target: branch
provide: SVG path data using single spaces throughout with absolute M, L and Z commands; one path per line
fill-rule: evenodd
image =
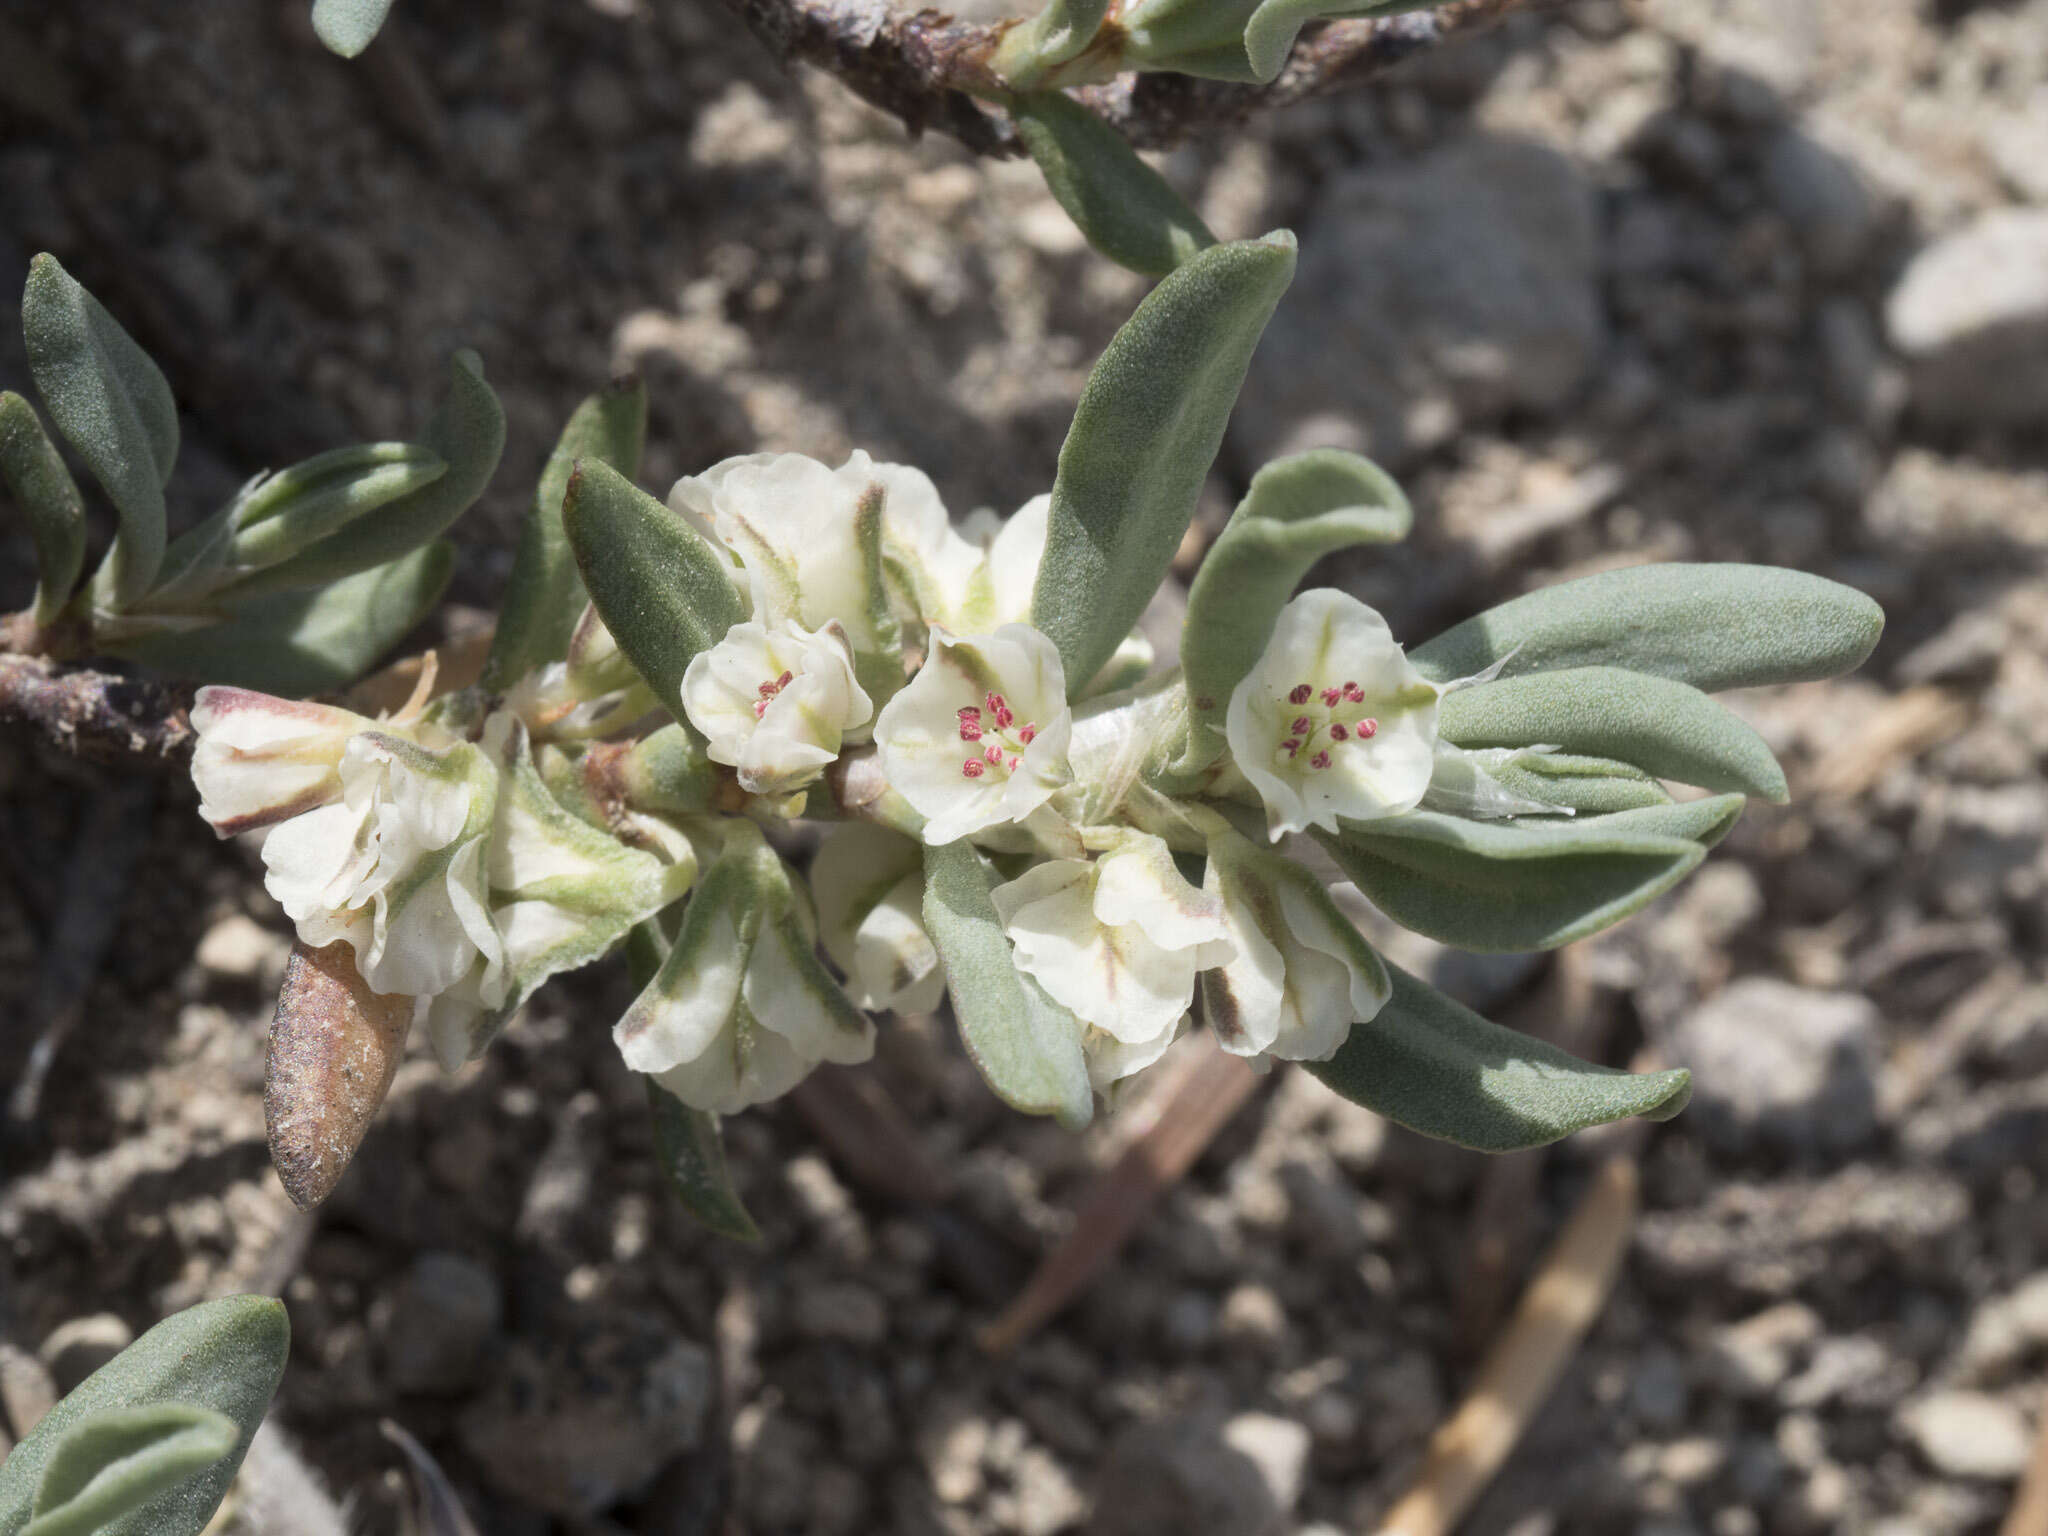
M 882 0 L 725 0 L 784 67 L 802 61 L 836 76 L 856 95 L 899 118 L 914 136 L 935 127 L 982 156 L 1013 157 L 1024 151 L 1006 116 L 976 97 L 1002 97 L 1006 88 L 988 62 L 1008 24 L 965 24 L 935 10 L 895 11 Z M 1266 85 L 1224 83 L 1165 73 L 1132 74 L 1073 93 L 1141 149 L 1167 149 L 1196 136 L 1242 123 L 1257 114 L 1357 85 L 1422 51 L 1497 23 L 1526 0 L 1456 0 L 1435 9 L 1386 17 L 1332 21 L 1306 31 L 1279 78 Z
M 36 728 L 53 745 L 73 756 L 101 762 L 130 762 L 139 757 L 167 764 L 183 762 L 189 755 L 195 738 L 187 714 L 192 695 L 191 689 L 142 678 L 111 674 L 57 663 L 40 656 L 0 653 L 0 724 L 24 724 Z

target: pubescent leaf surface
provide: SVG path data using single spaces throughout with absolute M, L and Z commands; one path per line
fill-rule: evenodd
M 176 460 L 179 432 L 175 401 L 159 368 L 104 307 L 49 254 L 33 260 L 23 299 L 23 331 L 31 374 L 54 423 L 113 502 L 119 518 L 119 534 L 107 560 L 108 597 L 118 606 L 139 598 L 155 579 L 167 544 L 163 490 Z
M 1783 804 L 1789 798 L 1784 774 L 1769 748 L 1751 727 L 1698 689 L 1682 682 L 1608 666 L 1585 666 L 1515 676 L 1447 693 L 1439 710 L 1441 738 L 1466 748 L 1550 745 L 1571 753 L 1617 759 L 1654 775 L 1716 791 L 1733 791 Z
M 1122 134 L 1060 91 L 1021 96 L 1009 105 L 1020 137 L 1042 172 L 1054 197 L 1097 251 L 1126 268 L 1157 277 L 1171 271 L 1198 252 L 1217 243 L 1207 227 L 1158 171 L 1141 159 Z
M 312 13 L 313 26 L 321 42 L 331 51 L 345 58 L 354 58 L 366 49 L 387 20 L 394 0 L 315 0 Z
M 83 498 L 54 444 L 49 440 L 33 407 L 20 394 L 0 392 L 0 479 L 26 519 L 36 556 L 38 579 L 33 615 L 38 626 L 52 623 L 75 588 L 82 570 L 87 538 Z
M 675 513 L 601 460 L 587 460 L 570 476 L 563 504 L 563 524 L 593 605 L 616 642 L 666 709 L 682 719 L 682 679 L 692 657 L 721 640 L 745 615 L 727 560 Z
M 18 1536 L 28 1523 L 37 1490 L 57 1448 L 74 1427 L 99 1412 L 167 1402 L 184 1403 L 223 1414 L 237 1425 L 238 1438 L 228 1454 L 203 1471 L 103 1527 L 97 1536 L 198 1536 L 216 1511 L 278 1386 L 288 1352 L 289 1326 L 283 1305 L 276 1298 L 244 1295 L 201 1304 L 158 1323 L 58 1403 L 0 1465 L 0 1536 Z
M 1485 1152 L 1506 1152 L 1545 1144 L 1588 1127 L 1626 1118 L 1668 1119 L 1682 1110 L 1691 1093 L 1689 1073 L 1681 1069 L 1636 1075 L 1588 1063 L 1550 1045 L 1488 1021 L 1399 968 L 1388 965 L 1393 995 L 1374 1020 L 1354 1025 L 1345 1045 L 1329 1061 L 1307 1064 L 1308 1070 L 1335 1092 L 1422 1134 Z
M 1871 653 L 1883 629 L 1883 613 L 1872 599 L 1853 588 L 1799 571 L 1743 564 L 1670 563 L 1608 571 L 1538 590 L 1477 615 L 1416 648 L 1409 659 L 1427 676 L 1438 683 L 1476 674 L 1507 657 L 1502 677 L 1586 666 L 1617 667 L 1685 683 L 1704 691 L 1822 679 L 1852 671 Z
M 1090 375 L 1061 453 L 1051 500 L 1047 541 L 1035 588 L 1032 623 L 1056 642 L 1069 683 L 1077 687 L 1097 675 L 1150 602 L 1180 544 L 1256 344 L 1296 267 L 1295 237 L 1284 230 L 1260 239 L 1213 246 L 1192 257 L 1159 282 L 1109 344 Z
M 46 1466 L 24 1536 L 92 1536 L 120 1516 L 137 1509 L 229 1455 L 240 1436 L 235 1420 L 210 1409 L 175 1401 L 103 1410 L 74 1425 L 56 1446 Z
M 995 873 L 971 845 L 962 840 L 925 849 L 924 922 L 938 952 L 961 1035 L 973 1060 L 996 1095 L 1025 1113 L 1055 1115 L 1072 1129 L 1086 1124 L 1092 1115 L 1093 1097 L 1082 1047 L 1082 1025 L 1018 967 L 990 894 Z

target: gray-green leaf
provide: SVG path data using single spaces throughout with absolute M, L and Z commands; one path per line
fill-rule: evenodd
M 356 57 L 368 47 L 384 24 L 394 0 L 315 0 L 312 12 L 313 27 L 321 42 L 331 51 L 345 58 Z
M 134 659 L 170 676 L 237 685 L 290 696 L 335 690 L 357 679 L 433 609 L 453 573 L 454 547 L 443 540 L 384 565 L 316 589 L 271 593 L 230 604 L 221 623 L 193 630 L 131 637 L 107 646 L 113 653 Z
M 0 1465 L 0 1536 L 18 1536 L 29 1522 L 36 1493 L 59 1447 L 75 1427 L 104 1411 L 175 1401 L 224 1414 L 239 1430 L 230 1451 L 203 1471 L 98 1529 L 97 1536 L 198 1536 L 217 1509 L 281 1378 L 288 1350 L 289 1326 L 282 1303 L 270 1297 L 236 1296 L 190 1308 L 158 1324 L 59 1402 Z
M 1335 1092 L 1420 1133 L 1480 1151 L 1504 1152 L 1545 1144 L 1585 1128 L 1625 1118 L 1669 1119 L 1682 1110 L 1690 1095 L 1690 1075 L 1683 1069 L 1636 1075 L 1590 1064 L 1544 1043 L 1488 1021 L 1391 964 L 1392 998 L 1372 1021 L 1354 1025 L 1347 1042 L 1330 1061 L 1308 1064 L 1308 1069 Z
M 17 393 L 0 393 L 0 479 L 25 515 L 37 559 L 38 583 L 32 616 L 38 627 L 52 623 L 77 585 L 82 569 L 87 536 L 83 497 L 31 405 Z
M 1451 692 L 1442 701 L 1438 724 L 1442 738 L 1467 748 L 1548 744 L 1569 752 L 1621 760 L 1654 775 L 1714 790 L 1751 794 L 1781 804 L 1789 797 L 1783 771 L 1762 739 L 1735 715 L 1689 684 L 1612 667 L 1588 666 L 1522 675 Z
M 1743 806 L 1739 795 L 1579 819 L 1484 823 L 1427 811 L 1347 827 L 1341 837 L 1316 834 L 1341 868 L 1382 911 L 1402 925 L 1448 944 L 1485 953 L 1555 948 L 1613 925 L 1669 889 L 1702 861 L 1707 843 L 1719 840 Z
M 1181 654 L 1190 707 L 1190 737 L 1172 771 L 1192 773 L 1214 761 L 1224 749 L 1222 727 L 1231 692 L 1259 660 L 1282 609 L 1307 571 L 1325 555 L 1352 545 L 1399 541 L 1413 523 L 1409 504 L 1395 482 L 1368 459 L 1335 450 L 1318 450 L 1272 462 L 1259 471 L 1198 572 L 1190 590 Z
M 649 1077 L 647 1085 L 653 1121 L 656 1158 L 688 1213 L 717 1235 L 744 1241 L 759 1241 L 760 1233 L 733 1186 L 721 1141 L 718 1117 L 686 1105 Z
M 1009 104 L 1020 137 L 1043 174 L 1053 195 L 1097 251 L 1126 268 L 1154 276 L 1170 272 L 1196 253 L 1217 243 L 1199 217 L 1156 170 L 1139 157 L 1124 136 L 1096 115 L 1059 92 L 1021 96 Z
M 1018 968 L 990 895 L 996 874 L 973 847 L 963 840 L 925 850 L 924 923 L 937 948 L 963 1041 L 986 1081 L 1001 1099 L 1025 1113 L 1057 1115 L 1070 1128 L 1085 1125 L 1092 1115 L 1093 1097 L 1082 1047 L 1082 1025 Z
M 1063 448 L 1052 493 L 1047 542 L 1034 593 L 1033 624 L 1056 642 L 1069 681 L 1077 687 L 1100 671 L 1156 592 L 1187 526 L 1255 346 L 1295 269 L 1294 236 L 1283 231 L 1255 240 L 1214 246 L 1195 255 L 1161 281 L 1110 343 L 1091 373 Z
M 1883 630 L 1883 613 L 1871 599 L 1850 587 L 1799 571 L 1751 565 L 1674 563 L 1619 569 L 1542 589 L 1479 614 L 1412 651 L 1410 659 L 1424 675 L 1441 682 L 1476 674 L 1505 657 L 1504 677 L 1583 666 L 1618 667 L 1686 683 L 1705 691 L 1829 678 L 1854 669 L 1868 656 Z
M 543 470 L 524 523 L 492 647 L 481 681 L 487 689 L 503 690 L 529 671 L 566 657 L 573 632 L 588 600 L 563 527 L 562 510 L 570 476 L 579 461 L 604 462 L 629 479 L 637 474 L 645 439 L 647 412 L 645 387 L 637 377 L 623 380 L 586 399 L 572 415 Z
M 31 372 L 53 421 L 112 500 L 119 516 L 119 535 L 108 556 L 109 598 L 118 606 L 140 597 L 154 580 L 165 552 L 166 530 L 163 492 L 177 456 L 179 429 L 172 391 L 154 362 L 107 311 L 47 253 L 33 260 L 23 301 L 23 329 Z
M 716 645 L 745 614 L 726 561 L 677 515 L 602 461 L 585 461 L 570 478 L 563 507 L 563 523 L 593 604 L 608 630 L 666 709 L 681 719 L 681 685 L 688 663 L 698 652 Z
M 1561 753 L 1521 753 L 1514 761 L 1491 770 L 1493 777 L 1509 793 L 1538 802 L 1566 807 L 1583 817 L 1669 804 L 1672 798 L 1657 780 L 1631 765 L 1612 760 Z
M 446 462 L 446 471 L 430 483 L 357 518 L 310 548 L 235 584 L 230 590 L 237 597 L 323 584 L 378 566 L 419 549 L 439 536 L 482 495 L 499 462 L 506 434 L 503 408 L 484 378 L 482 361 L 467 349 L 456 354 L 451 365 L 449 391 L 418 437 L 418 444 Z
M 235 1421 L 213 1410 L 182 1403 L 168 1402 L 102 1411 L 75 1425 L 56 1445 L 37 1491 L 33 1517 L 23 1536 L 91 1536 L 113 1520 L 136 1509 L 221 1460 L 233 1450 L 239 1435 Z

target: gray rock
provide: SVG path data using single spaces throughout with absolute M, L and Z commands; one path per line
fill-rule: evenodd
M 69 1320 L 50 1332 L 38 1350 L 60 1396 L 66 1394 L 133 1342 L 133 1332 L 121 1318 L 112 1314 L 95 1314 Z
M 1768 1399 L 1791 1375 L 1798 1359 L 1821 1336 L 1823 1324 L 1816 1312 L 1799 1302 L 1777 1304 L 1740 1322 L 1720 1329 L 1713 1337 L 1708 1352 L 1709 1367 L 1718 1384 L 1739 1398 Z
M 1796 128 L 1788 127 L 1775 136 L 1764 151 L 1761 168 L 1764 189 L 1773 206 L 1786 218 L 1813 270 L 1825 277 L 1841 276 L 1854 269 L 1867 247 L 1877 219 L 1873 200 L 1853 165 Z
M 372 1308 L 372 1329 L 384 1361 L 385 1374 L 396 1390 L 409 1393 L 456 1394 L 473 1386 L 502 1319 L 502 1300 L 496 1276 L 487 1268 L 456 1253 L 432 1252 L 420 1255 L 392 1293 Z
M 884 1299 L 868 1287 L 852 1282 L 836 1282 L 809 1286 L 799 1291 L 795 1299 L 794 1318 L 798 1329 L 812 1338 L 835 1340 L 861 1346 L 875 1345 L 887 1336 L 888 1312 Z
M 2009 1294 L 1985 1302 L 1973 1313 L 1961 1353 L 1962 1370 L 1972 1379 L 1981 1380 L 2003 1374 L 2048 1344 L 2048 1271 L 2030 1277 Z
M 1269 1469 L 1226 1438 L 1227 1428 L 1215 1415 L 1199 1414 L 1134 1423 L 1115 1438 L 1101 1462 L 1092 1516 L 1086 1529 L 1090 1536 L 1154 1536 L 1161 1531 L 1181 1536 L 1269 1536 L 1280 1529 L 1285 1511 Z M 1250 1438 L 1261 1453 L 1271 1450 L 1256 1433 Z M 1304 1455 L 1308 1435 L 1301 1431 Z
M 1256 355 L 1231 428 L 1246 463 L 1317 444 L 1365 451 L 1393 466 L 1458 430 L 1459 422 L 1511 410 L 1555 410 L 1577 391 L 1600 351 L 1604 333 L 1596 285 L 1596 213 L 1592 188 L 1572 162 L 1546 147 L 1509 139 L 1479 137 L 1441 148 L 1413 164 L 1372 167 L 1330 183 L 1303 242 L 1300 272 Z
M 551 1331 L 545 1339 L 514 1341 L 489 1389 L 460 1416 L 457 1427 L 462 1444 L 497 1486 L 518 1499 L 566 1519 L 585 1519 L 643 1492 L 671 1459 L 695 1449 L 702 1439 L 716 1391 L 715 1365 L 709 1353 L 649 1315 L 617 1311 L 575 1315 L 574 1324 Z
M 1894 346 L 1911 361 L 1913 400 L 1918 411 L 1937 422 L 2018 426 L 2048 422 L 2048 209 L 2001 209 L 1985 214 L 1967 227 L 1925 248 L 1909 265 L 1887 301 L 1887 325 Z
M 1277 1507 L 1284 1513 L 1291 1512 L 1300 1499 L 1312 1437 L 1306 1427 L 1291 1420 L 1268 1414 L 1245 1413 L 1234 1416 L 1223 1427 L 1222 1437 L 1226 1446 L 1250 1459 L 1257 1466 Z
M 1704 1132 L 1732 1151 L 1768 1142 L 1797 1150 L 1853 1148 L 1870 1135 L 1876 1125 L 1875 1076 L 1878 1065 L 1878 1009 L 1858 994 L 1807 990 L 1772 978 L 1750 977 L 1735 982 L 1690 1015 L 1674 1032 L 1673 1057 L 1694 1073 L 1693 1113 Z
M 2024 107 L 2018 110 L 1990 115 L 1980 126 L 1980 137 L 1988 157 L 2021 198 L 2048 205 L 2048 85 L 2038 86 Z
M 19 1437 L 26 1437 L 55 1404 L 60 1394 L 48 1369 L 36 1355 L 15 1345 L 0 1340 L 0 1414 Z
M 2028 1464 L 2033 1438 L 2021 1413 L 2006 1401 L 1985 1394 L 1963 1391 L 1943 1391 L 1919 1400 L 1900 1412 L 1898 1424 L 1929 1464 L 1946 1476 L 2008 1482 L 2018 1476 Z

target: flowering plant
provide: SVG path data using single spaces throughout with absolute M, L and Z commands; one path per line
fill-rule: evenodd
M 1330 895 L 1346 879 L 1391 918 L 1444 943 L 1484 950 L 1552 948 L 1621 920 L 1694 869 L 1754 795 L 1781 802 L 1786 780 L 1765 744 L 1710 691 L 1832 675 L 1861 662 L 1882 624 L 1867 597 L 1799 572 L 1725 564 L 1624 569 L 1518 598 L 1407 651 L 1376 612 L 1340 590 L 1296 587 L 1324 554 L 1403 537 L 1411 514 L 1397 487 L 1356 455 L 1316 451 L 1261 469 L 1192 584 L 1177 667 L 1159 668 L 1135 629 L 1180 543 L 1255 343 L 1293 273 L 1295 245 L 1285 233 L 1194 254 L 1147 297 L 1093 370 L 1047 497 L 956 529 L 928 478 L 857 454 L 837 470 L 789 453 L 732 459 L 677 484 L 665 505 L 632 484 L 644 419 L 636 392 L 616 389 L 579 410 L 543 477 L 487 662 L 475 684 L 436 693 L 431 666 L 407 706 L 380 719 L 220 686 L 201 690 L 193 716 L 202 811 L 221 833 L 262 830 L 268 881 L 302 940 L 272 1038 L 272 1142 L 295 1198 L 320 1199 L 347 1157 L 306 1157 L 302 1109 L 337 1080 L 336 1038 L 371 1042 L 386 1081 L 407 1031 L 424 1027 L 447 1066 L 475 1056 L 542 981 L 627 943 L 645 983 L 614 1031 L 625 1063 L 648 1077 L 665 1150 L 698 1214 L 728 1231 L 747 1224 L 722 1175 L 715 1120 L 783 1094 L 818 1063 L 865 1060 L 875 1044 L 870 1010 L 950 1008 L 992 1090 L 1017 1108 L 1079 1126 L 1192 1027 L 1253 1062 L 1299 1061 L 1337 1091 L 1427 1133 L 1490 1150 L 1530 1145 L 1618 1116 L 1675 1114 L 1688 1093 L 1684 1070 L 1633 1075 L 1591 1065 L 1483 1020 L 1381 959 Z M 804 869 L 797 824 L 827 828 Z

